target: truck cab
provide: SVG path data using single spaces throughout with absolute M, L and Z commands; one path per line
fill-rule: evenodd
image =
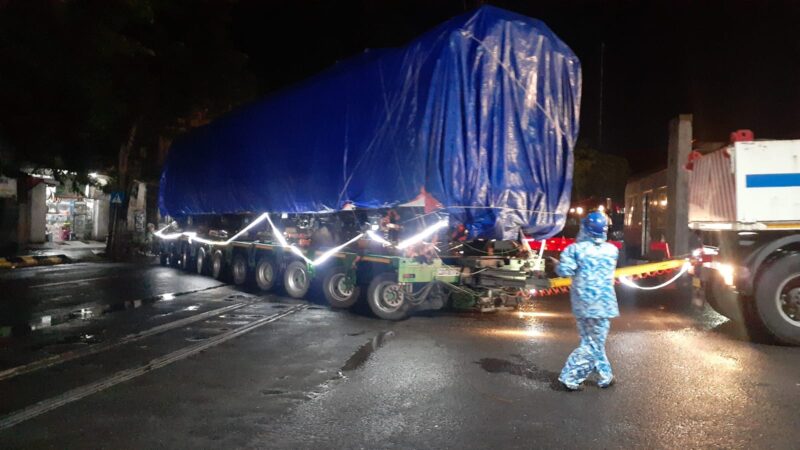
M 695 290 L 699 298 L 705 299 L 716 311 L 732 320 L 745 324 L 754 333 L 767 333 L 781 343 L 800 345 L 800 140 L 772 141 L 749 141 L 736 142 L 711 154 L 693 158 L 689 180 L 689 226 L 702 238 L 702 246 L 695 249 Z

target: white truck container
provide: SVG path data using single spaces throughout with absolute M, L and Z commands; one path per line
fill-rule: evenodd
M 755 332 L 767 332 L 781 342 L 800 345 L 800 140 L 738 142 L 692 161 L 689 182 L 689 225 L 706 246 L 701 252 L 698 247 L 699 264 L 694 285 L 712 307 L 725 316 L 748 325 L 748 329 Z

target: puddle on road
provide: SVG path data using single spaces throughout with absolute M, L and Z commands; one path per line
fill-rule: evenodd
M 35 315 L 30 311 L 26 311 L 28 319 L 20 316 L 17 320 L 23 321 L 28 320 L 28 327 L 29 331 L 37 330 L 66 323 L 75 320 L 82 320 L 87 321 L 95 319 L 106 314 L 134 309 L 160 301 L 171 301 L 178 297 L 218 288 L 224 285 L 222 285 L 182 292 L 161 294 L 139 299 L 120 301 L 114 303 L 104 304 L 99 303 L 70 311 L 62 313 L 43 315 Z M 198 306 L 194 305 L 183 310 L 192 311 L 198 309 Z M 237 298 L 246 296 L 236 295 L 238 296 L 230 296 Z
M 246 320 L 227 320 L 225 321 L 213 321 L 216 323 L 221 323 L 228 326 L 243 326 L 252 323 L 252 321 Z
M 554 383 L 557 379 L 559 374 L 554 372 L 538 368 L 537 366 L 522 359 L 518 362 L 495 358 L 484 358 L 476 362 L 486 371 L 490 373 L 505 373 L 523 377 L 535 381 L 547 383 Z
M 245 314 L 232 313 L 228 314 L 222 314 L 217 317 L 225 319 L 259 319 L 264 317 L 264 315 L 256 314 Z
M 265 396 L 280 395 L 285 393 L 285 391 L 278 389 L 265 389 L 260 391 L 261 394 Z
M 351 372 L 363 366 L 369 359 L 376 350 L 382 347 L 394 336 L 394 332 L 390 331 L 381 331 L 375 337 L 364 344 L 347 360 L 340 370 L 339 370 L 324 382 L 312 390 L 305 392 L 295 392 L 278 389 L 266 389 L 260 390 L 260 394 L 264 396 L 276 396 L 303 401 L 314 400 L 322 397 L 335 386 L 346 379 L 344 372 Z M 284 380 L 290 377 L 285 375 L 275 378 L 278 380 Z M 318 369 L 318 373 L 327 373 L 326 369 Z M 354 335 L 364 334 L 363 330 Z
M 341 369 L 342 372 L 346 372 L 356 370 L 364 364 L 376 350 L 384 346 L 387 341 L 394 336 L 394 332 L 390 331 L 382 331 L 374 338 L 363 345 L 349 358 Z
M 211 324 L 206 324 L 205 326 L 193 327 L 188 327 L 185 329 L 191 333 L 191 335 L 183 339 L 189 342 L 194 342 L 203 341 L 216 336 L 232 329 L 228 326 L 214 326 Z
M 37 344 L 30 346 L 31 350 L 37 351 L 42 350 L 48 353 L 59 353 L 77 345 L 90 345 L 99 343 L 104 341 L 96 334 L 82 333 L 84 334 L 71 335 L 65 336 L 55 342 Z

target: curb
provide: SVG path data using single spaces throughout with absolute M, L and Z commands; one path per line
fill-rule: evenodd
M 9 269 L 29 267 L 48 265 L 57 265 L 71 262 L 70 258 L 60 253 L 59 255 L 29 256 L 0 257 L 0 269 Z

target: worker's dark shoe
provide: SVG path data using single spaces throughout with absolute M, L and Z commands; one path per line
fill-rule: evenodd
M 601 381 L 599 382 L 598 383 L 598 387 L 603 388 L 603 389 L 608 388 L 614 385 L 615 383 L 615 378 L 612 378 L 606 382 Z

